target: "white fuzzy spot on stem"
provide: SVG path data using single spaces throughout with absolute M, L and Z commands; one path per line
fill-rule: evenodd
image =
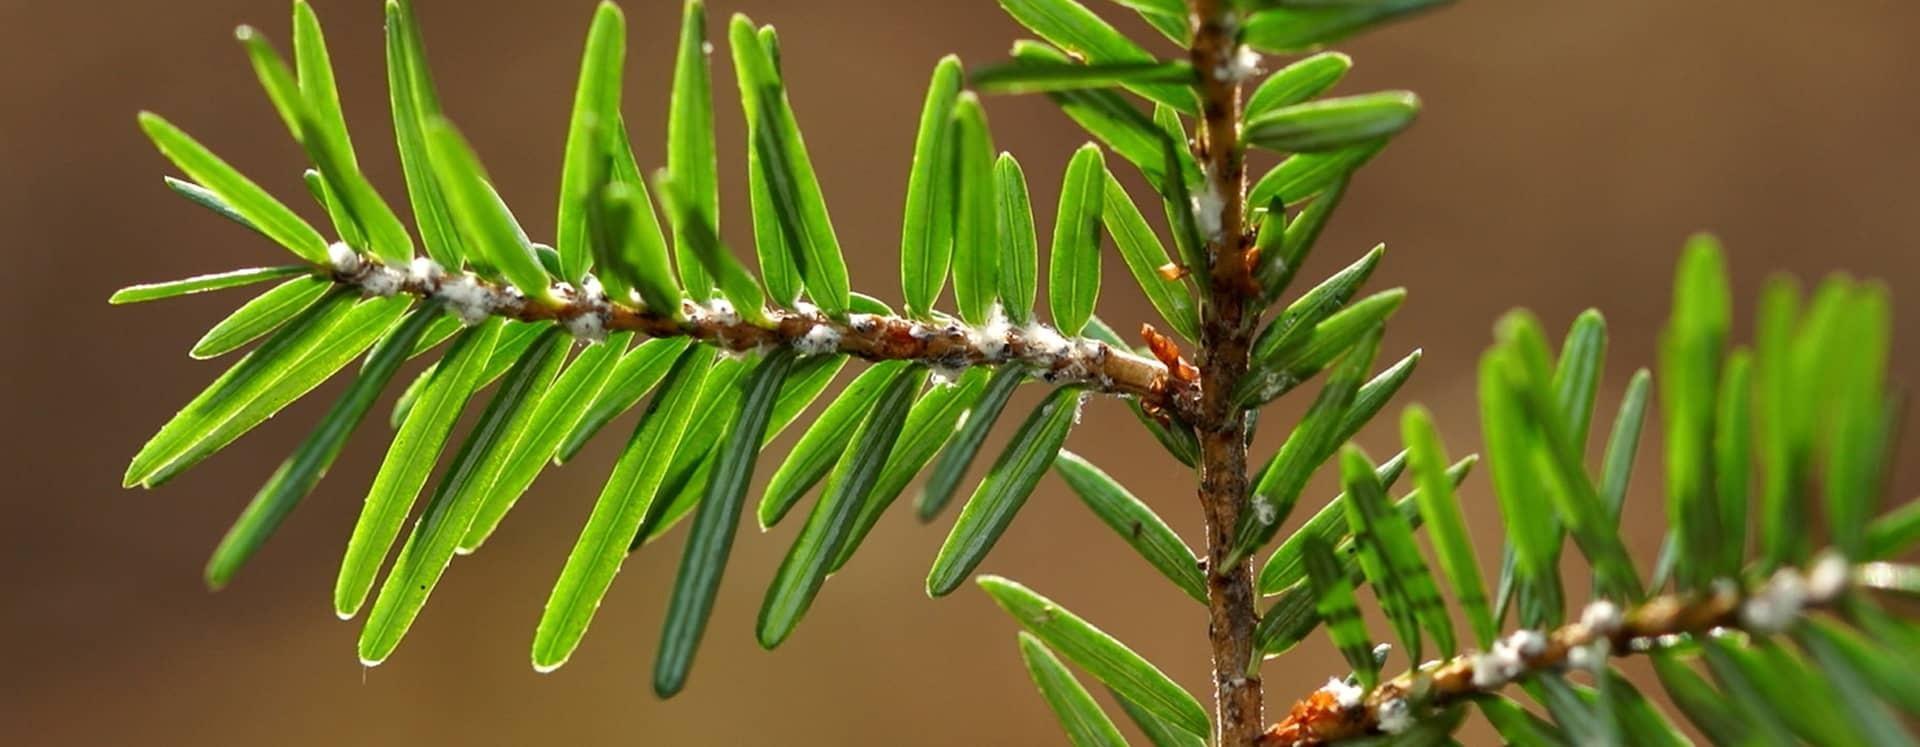
M 458 317 L 464 324 L 473 325 L 486 320 L 494 308 L 495 300 L 492 293 L 469 276 L 462 275 L 449 279 L 441 284 L 435 295 L 447 303 L 449 311 Z
M 1623 621 L 1621 609 L 1611 601 L 1602 599 L 1591 603 L 1582 611 L 1581 622 L 1584 627 L 1600 636 L 1609 636 L 1618 631 Z
M 1050 365 L 1071 352 L 1072 346 L 1058 331 L 1034 320 L 1023 326 L 1019 332 L 1026 342 L 1027 357 L 1042 363 Z
M 1403 698 L 1391 698 L 1379 704 L 1377 708 L 1377 717 L 1379 728 L 1389 734 L 1398 734 L 1411 728 L 1415 722 L 1408 704 Z
M 996 303 L 993 307 L 987 323 L 979 328 L 968 328 L 967 333 L 970 346 L 981 352 L 983 356 L 989 359 L 997 359 L 1007 348 L 1007 338 L 1012 328 L 1001 306 Z
M 803 355 L 820 355 L 837 351 L 841 338 L 841 333 L 828 324 L 817 324 L 806 333 L 793 341 L 792 346 Z
M 1219 238 L 1223 230 L 1225 202 L 1209 169 L 1204 179 L 1205 187 L 1204 191 L 1193 196 L 1193 207 L 1196 224 L 1205 239 L 1210 242 Z
M 360 282 L 361 287 L 366 294 L 379 297 L 390 297 L 399 291 L 404 283 L 404 279 L 399 273 L 384 267 L 374 267 L 371 272 L 367 272 Z
M 1361 703 L 1365 692 L 1360 686 L 1348 683 L 1337 677 L 1329 680 L 1320 690 L 1330 694 L 1341 709 L 1350 709 L 1358 707 Z
M 1243 45 L 1236 48 L 1235 53 L 1215 68 L 1214 73 L 1216 79 L 1225 82 L 1236 82 L 1246 80 L 1262 72 L 1261 67 L 1262 57 L 1258 52 L 1249 47 Z
M 1271 525 L 1277 520 L 1277 507 L 1268 499 L 1264 496 L 1256 495 L 1251 504 L 1257 521 L 1264 525 Z
M 929 369 L 929 383 L 936 387 L 942 387 L 954 385 L 965 370 L 965 366 L 953 366 L 931 361 L 928 365 Z
M 740 320 L 736 310 L 730 302 L 723 298 L 716 297 L 708 302 L 708 310 L 714 321 L 724 326 L 733 326 L 738 324 Z
M 566 320 L 565 324 L 570 333 L 582 340 L 595 343 L 605 340 L 607 336 L 604 317 L 600 311 L 591 310 Z
M 429 289 L 437 288 L 445 276 L 445 270 L 431 258 L 422 256 L 414 259 L 408 268 L 408 281 L 421 287 Z
M 334 242 L 327 247 L 328 259 L 334 270 L 341 275 L 350 276 L 357 274 L 364 266 L 364 259 L 354 250 L 343 242 Z
M 1739 613 L 1742 624 L 1749 632 L 1760 634 L 1773 634 L 1783 632 L 1795 621 L 1808 599 L 1808 585 L 1797 569 L 1783 568 L 1775 572 L 1764 586 L 1742 602 Z
M 1807 591 L 1812 600 L 1819 603 L 1830 602 L 1844 593 L 1849 582 L 1851 570 L 1845 558 L 1836 552 L 1830 551 L 1821 554 L 1812 567 L 1807 578 Z

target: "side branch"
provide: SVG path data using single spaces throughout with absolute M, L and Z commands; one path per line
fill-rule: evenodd
M 1096 340 L 1062 336 L 1057 330 L 1037 322 L 1016 326 L 1000 321 L 977 329 L 955 321 L 935 325 L 894 316 L 856 313 L 843 320 L 832 319 L 804 304 L 800 310 L 768 309 L 769 327 L 747 322 L 723 300 L 702 306 L 685 301 L 677 317 L 610 301 L 590 282 L 583 291 L 557 284 L 552 305 L 533 301 L 514 288 L 466 273 L 450 274 L 423 258 L 405 271 L 375 263 L 345 251 L 335 251 L 333 267 L 322 269 L 333 281 L 377 297 L 404 294 L 446 302 L 450 312 L 472 324 L 494 315 L 518 321 L 560 323 L 578 337 L 595 341 L 614 331 L 630 331 L 656 338 L 687 337 L 738 352 L 789 345 L 807 354 L 842 353 L 873 361 L 914 360 L 948 373 L 972 366 L 1023 364 L 1048 383 L 1077 383 L 1103 393 L 1139 399 L 1144 406 L 1182 418 L 1192 417 L 1200 400 L 1199 383 L 1172 377 L 1162 363 Z
M 1362 696 L 1358 688 L 1336 680 L 1295 704 L 1286 719 L 1268 729 L 1259 744 L 1275 747 L 1309 747 L 1377 733 L 1397 733 L 1417 722 L 1416 712 L 1451 705 L 1476 695 L 1496 692 L 1507 684 L 1539 673 L 1604 669 L 1607 657 L 1650 652 L 1680 637 L 1736 630 L 1754 635 L 1773 635 L 1789 629 L 1806 611 L 1833 605 L 1852 585 L 1855 572 L 1839 555 L 1825 554 L 1805 576 L 1793 568 L 1780 569 L 1764 586 L 1748 593 L 1730 581 L 1716 584 L 1710 591 L 1656 596 L 1625 612 L 1605 599 L 1589 604 L 1579 621 L 1551 631 L 1520 630 L 1495 643 L 1493 651 L 1465 654 L 1400 675 Z

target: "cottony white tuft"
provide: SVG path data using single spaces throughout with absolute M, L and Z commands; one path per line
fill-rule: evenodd
M 1071 351 L 1071 344 L 1056 330 L 1037 321 L 1032 321 L 1022 327 L 1020 333 L 1025 340 L 1028 357 L 1049 365 Z
M 446 302 L 450 311 L 468 325 L 474 325 L 486 320 L 491 313 L 495 302 L 492 293 L 469 276 L 460 275 L 441 284 L 436 294 Z
M 965 366 L 954 366 L 936 362 L 928 363 L 929 371 L 929 384 L 936 387 L 953 386 L 965 371 Z
M 1584 627 L 1602 636 L 1610 636 L 1619 629 L 1623 621 L 1620 608 L 1609 600 L 1601 599 L 1591 603 L 1582 611 L 1581 622 Z
M 1589 645 L 1573 647 L 1567 651 L 1567 665 L 1569 669 L 1594 673 L 1602 672 L 1606 665 L 1607 655 L 1607 642 L 1598 640 Z
M 600 306 L 606 304 L 607 298 L 604 287 L 596 277 L 590 275 L 585 278 L 576 294 L 577 299 L 594 306 Z
M 1327 684 L 1320 689 L 1332 695 L 1337 705 L 1342 709 L 1350 709 L 1358 707 L 1361 703 L 1365 692 L 1360 686 L 1349 683 L 1342 679 L 1335 677 L 1329 679 Z
M 1782 632 L 1788 628 L 1799 615 L 1808 597 L 1807 584 L 1798 571 L 1791 568 L 1782 568 L 1775 573 L 1762 588 L 1742 602 L 1740 616 L 1743 626 L 1750 632 L 1760 634 L 1772 634 Z
M 576 338 L 589 342 L 595 343 L 605 340 L 607 333 L 603 316 L 600 311 L 588 311 L 568 319 L 565 324 L 567 328 Z
M 1506 673 L 1505 658 L 1496 653 L 1480 653 L 1474 655 L 1472 662 L 1472 684 L 1476 689 L 1489 690 L 1503 686 L 1508 678 Z
M 708 302 L 708 309 L 713 319 L 724 326 L 733 326 L 739 323 L 739 316 L 731 303 L 723 298 L 715 297 Z
M 1381 703 L 1377 709 L 1377 717 L 1379 728 L 1389 734 L 1398 734 L 1411 728 L 1415 722 L 1408 704 L 1403 698 L 1391 698 Z
M 1205 177 L 1206 189 L 1193 197 L 1193 206 L 1196 224 L 1205 239 L 1211 241 L 1218 239 L 1222 232 L 1225 203 L 1210 173 Z
M 370 296 L 383 297 L 392 296 L 400 290 L 404 282 L 404 278 L 397 272 L 384 267 L 374 267 L 372 272 L 367 272 L 361 280 L 360 285 L 363 291 Z
M 334 242 L 327 247 L 329 261 L 335 271 L 340 274 L 349 276 L 357 274 L 364 266 L 364 259 L 354 250 L 343 242 Z
M 995 303 L 986 324 L 979 328 L 968 328 L 967 333 L 969 344 L 990 359 L 998 358 L 1007 346 L 1007 337 L 1012 327 L 1000 305 Z
M 1523 629 L 1512 633 L 1508 637 L 1495 642 L 1492 653 L 1476 654 L 1474 661 L 1473 683 L 1477 688 L 1485 689 L 1500 686 L 1520 675 L 1526 668 L 1526 660 L 1543 652 L 1546 646 L 1546 637 L 1537 631 Z
M 1268 499 L 1264 496 L 1256 495 L 1251 504 L 1254 511 L 1256 520 L 1263 525 L 1271 525 L 1277 520 L 1277 507 Z
M 1513 632 L 1508 639 L 1515 651 L 1525 658 L 1532 658 L 1538 656 L 1545 651 L 1548 642 L 1546 637 L 1543 633 L 1533 630 L 1524 629 Z
M 429 257 L 422 256 L 414 259 L 408 267 L 408 281 L 415 284 L 428 289 L 436 288 L 445 276 L 445 271 L 439 264 Z
M 1216 79 L 1224 81 L 1244 81 L 1262 72 L 1260 65 L 1263 59 L 1258 52 L 1244 45 L 1237 48 L 1235 54 L 1215 69 Z
M 1807 591 L 1812 600 L 1821 603 L 1830 602 L 1844 593 L 1849 582 L 1850 568 L 1845 558 L 1836 552 L 1827 551 L 1816 560 L 1807 577 Z
M 803 355 L 821 355 L 837 351 L 841 338 L 840 332 L 829 325 L 824 324 L 817 324 L 806 333 L 792 342 L 793 347 Z

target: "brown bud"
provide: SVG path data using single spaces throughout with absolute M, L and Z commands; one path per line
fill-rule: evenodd
M 1151 353 L 1166 367 L 1173 378 L 1182 382 L 1190 382 L 1197 381 L 1199 377 L 1199 370 L 1182 357 L 1177 343 L 1172 339 L 1162 334 L 1150 324 L 1142 323 L 1141 334 Z

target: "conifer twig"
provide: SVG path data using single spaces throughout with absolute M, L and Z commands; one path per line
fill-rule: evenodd
M 1626 610 L 1605 599 L 1588 604 L 1579 620 L 1550 631 L 1518 630 L 1495 643 L 1491 652 L 1472 652 L 1427 664 L 1381 684 L 1368 693 L 1336 679 L 1293 705 L 1287 717 L 1269 728 L 1258 744 L 1276 747 L 1310 747 L 1377 733 L 1397 733 L 1419 720 L 1415 709 L 1427 712 L 1477 695 L 1495 692 L 1510 683 L 1541 673 L 1573 670 L 1598 671 L 1606 667 L 1605 657 L 1649 652 L 1689 636 L 1734 630 L 1762 637 L 1785 631 L 1807 611 L 1828 607 L 1841 599 L 1852 585 L 1855 572 L 1840 555 L 1829 553 L 1817 560 L 1806 574 L 1792 568 L 1781 568 L 1760 588 L 1748 590 L 1725 580 L 1704 591 L 1658 595 Z
M 1202 163 L 1204 185 L 1193 206 L 1213 266 L 1194 270 L 1203 277 L 1206 299 L 1199 362 L 1203 395 L 1196 427 L 1201 445 L 1200 499 L 1207 526 L 1209 597 L 1209 631 L 1215 686 L 1215 743 L 1224 747 L 1254 744 L 1264 723 L 1260 677 L 1246 673 L 1257 652 L 1255 633 L 1258 617 L 1249 561 L 1230 562 L 1235 530 L 1248 497 L 1246 420 L 1231 395 L 1247 372 L 1252 331 L 1260 315 L 1248 306 L 1254 295 L 1245 257 L 1248 244 L 1242 232 L 1244 165 L 1238 140 L 1241 109 L 1241 56 L 1236 13 L 1224 0 L 1192 0 L 1190 60 L 1200 79 L 1201 133 L 1196 151 Z
M 1037 376 L 1049 382 L 1082 384 L 1095 391 L 1138 399 L 1147 409 L 1181 417 L 1192 412 L 1199 399 L 1197 382 L 1173 376 L 1161 362 L 1092 339 L 1066 336 L 1039 322 L 1016 326 L 999 320 L 979 328 L 955 321 L 932 325 L 892 315 L 851 313 L 845 320 L 835 320 L 804 304 L 797 310 L 767 309 L 770 325 L 762 326 L 746 321 L 722 299 L 704 307 L 686 302 L 677 317 L 642 308 L 637 304 L 612 303 L 590 282 L 584 291 L 556 285 L 552 303 L 533 301 L 514 288 L 466 273 L 451 274 L 423 257 L 404 271 L 367 260 L 336 244 L 332 267 L 320 269 L 336 282 L 375 296 L 406 294 L 447 303 L 450 312 L 471 323 L 494 315 L 520 321 L 560 323 L 578 337 L 594 340 L 616 331 L 632 331 L 651 337 L 689 337 L 738 352 L 789 345 L 809 354 L 842 353 L 872 361 L 915 360 L 952 375 L 969 366 L 1020 363 L 1031 367 Z

